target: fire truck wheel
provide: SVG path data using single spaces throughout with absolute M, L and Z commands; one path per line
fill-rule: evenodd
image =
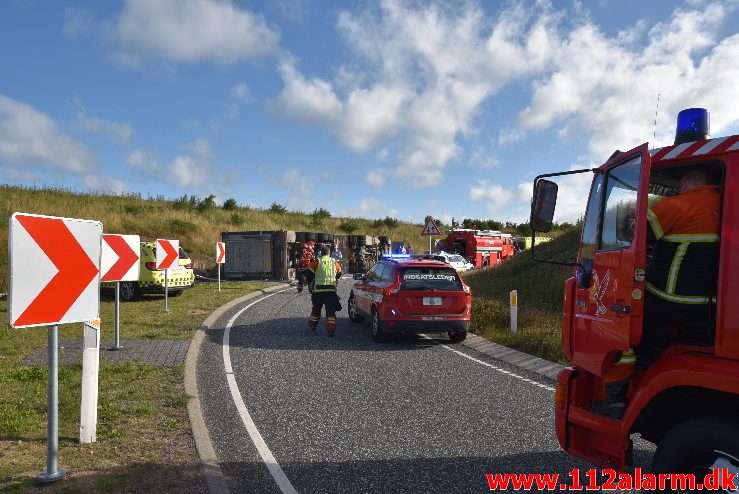
M 695 474 L 697 482 L 702 482 L 705 475 L 712 472 L 712 468 L 727 468 L 730 473 L 739 473 L 739 423 L 728 419 L 710 418 L 701 418 L 688 421 L 676 426 L 665 435 L 659 444 L 655 453 L 652 464 L 652 472 L 656 474 L 663 473 L 678 473 Z
M 351 321 L 356 323 L 360 323 L 364 320 L 364 316 L 360 315 L 357 309 L 356 304 L 353 293 L 349 296 L 348 305 L 348 311 L 349 317 Z
M 372 315 L 372 322 L 371 327 L 372 333 L 372 337 L 375 342 L 382 342 L 386 340 L 386 334 L 383 330 L 382 325 L 382 321 L 380 320 L 378 312 L 375 310 L 373 310 Z
M 134 281 L 130 281 L 126 282 L 121 282 L 120 287 L 120 300 L 125 301 L 137 301 L 141 299 L 141 294 L 138 283 Z
M 467 336 L 467 331 L 458 331 L 454 332 L 449 332 L 448 335 L 451 343 L 459 343 L 465 340 Z

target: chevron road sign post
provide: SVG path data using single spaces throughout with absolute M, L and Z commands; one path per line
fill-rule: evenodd
M 433 218 L 429 218 L 429 219 L 423 228 L 420 236 L 429 236 L 429 254 L 432 254 L 432 236 L 436 236 L 441 235 L 441 233 L 433 220 Z
M 218 269 L 218 285 L 219 293 L 221 290 L 221 264 L 225 263 L 225 242 L 217 242 L 216 247 L 216 261 Z
M 111 350 L 121 350 L 120 341 L 120 281 L 139 281 L 140 237 L 136 235 L 126 235 L 104 234 L 103 237 L 100 268 L 101 276 L 101 281 L 115 281 L 115 309 L 114 313 L 115 343 Z
M 170 268 L 179 266 L 179 240 L 156 239 L 156 270 L 164 270 L 165 276 L 165 312 L 169 312 L 168 305 L 168 272 Z
M 48 374 L 47 471 L 37 476 L 40 482 L 47 483 L 62 479 L 66 472 L 58 467 L 58 325 L 99 319 L 99 293 L 102 223 L 95 221 L 53 217 L 14 212 L 9 221 L 10 286 L 9 293 L 9 324 L 15 328 L 48 326 Z

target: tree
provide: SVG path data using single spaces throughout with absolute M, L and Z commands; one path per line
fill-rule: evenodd
M 234 210 L 238 208 L 238 204 L 234 198 L 230 198 L 223 202 L 222 208 L 225 210 Z
M 270 206 L 268 210 L 274 213 L 283 214 L 287 213 L 287 208 L 279 203 L 273 202 Z

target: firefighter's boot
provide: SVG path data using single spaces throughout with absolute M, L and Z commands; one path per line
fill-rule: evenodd
M 320 319 L 320 315 L 315 315 L 311 314 L 309 318 L 308 325 L 308 326 L 311 331 L 315 331 L 318 325 L 318 323 Z
M 333 337 L 336 329 L 336 317 L 334 316 L 327 316 L 327 322 L 326 327 L 327 329 L 327 333 L 329 337 Z
M 297 289 L 298 293 L 301 293 L 303 290 L 304 286 L 302 280 L 298 282 Z
M 630 379 L 605 384 L 605 392 L 606 398 L 603 400 L 596 400 L 593 405 L 593 411 L 597 414 L 615 419 L 622 419 L 626 406 L 627 391 Z

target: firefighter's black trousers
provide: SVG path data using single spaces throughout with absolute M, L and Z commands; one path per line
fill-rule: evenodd
M 320 317 L 322 309 L 325 305 L 326 311 L 326 317 L 335 317 L 336 312 L 339 302 L 336 291 L 324 291 L 316 292 L 314 291 L 311 296 L 312 306 L 311 315 Z

